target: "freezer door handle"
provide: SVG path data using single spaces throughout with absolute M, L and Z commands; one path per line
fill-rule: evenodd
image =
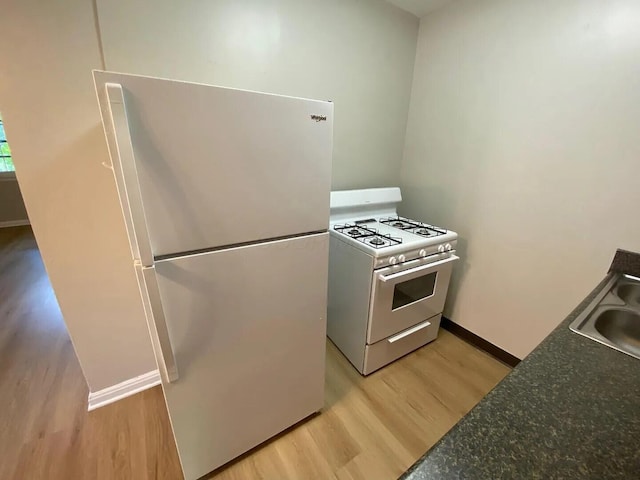
M 141 269 L 143 277 L 141 284 L 142 293 L 145 298 L 145 310 L 150 310 L 146 312 L 149 331 L 151 336 L 156 358 L 163 383 L 170 383 L 174 382 L 179 378 L 177 364 L 170 338 L 159 288 L 154 267 L 150 267 Z
M 110 151 L 113 171 L 116 178 L 116 183 L 121 183 L 125 189 L 124 195 L 127 206 L 123 204 L 125 215 L 129 215 L 133 231 L 134 255 L 138 254 L 139 258 L 133 260 L 139 260 L 143 266 L 152 266 L 154 260 L 147 225 L 131 135 L 126 108 L 124 94 L 121 84 L 107 83 L 105 87 L 108 104 L 108 117 L 115 145 L 114 151 Z

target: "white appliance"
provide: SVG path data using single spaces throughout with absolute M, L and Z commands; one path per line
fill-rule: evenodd
M 367 375 L 436 338 L 452 272 L 452 263 L 459 259 L 455 254 L 458 234 L 442 228 L 398 216 L 396 208 L 402 199 L 399 187 L 331 192 L 329 288 L 327 335 L 362 374 Z
M 94 79 L 116 183 L 167 406 L 184 475 L 188 479 L 197 479 L 323 407 L 330 175 L 332 151 L 333 103 L 95 70 Z

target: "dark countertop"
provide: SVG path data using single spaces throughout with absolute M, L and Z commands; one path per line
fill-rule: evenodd
M 445 479 L 626 479 L 640 479 L 640 361 L 568 330 L 569 325 L 590 302 L 609 277 L 607 277 L 555 330 L 470 412 L 402 476 L 402 480 Z M 612 271 L 619 270 L 612 264 Z

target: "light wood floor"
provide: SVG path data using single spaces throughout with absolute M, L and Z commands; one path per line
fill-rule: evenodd
M 0 479 L 65 479 L 179 479 L 181 473 L 160 386 L 87 414 L 87 389 L 30 229 L 20 227 L 0 230 Z M 217 479 L 395 479 L 445 433 L 509 372 L 509 368 L 444 330 L 436 341 L 366 378 L 361 377 L 329 341 L 327 348 L 326 402 L 323 412 L 300 424 L 207 477 Z

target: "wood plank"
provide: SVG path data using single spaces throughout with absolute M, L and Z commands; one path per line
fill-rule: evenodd
M 156 387 L 90 413 L 86 412 L 88 391 L 29 227 L 0 229 L 0 415 L 0 452 L 0 478 L 5 479 L 176 479 L 181 478 L 180 468 L 161 389 Z M 396 478 L 447 431 L 510 371 L 508 367 L 442 329 L 437 340 L 365 378 L 354 369 L 331 342 L 327 342 L 326 395 L 324 411 L 300 423 L 206 477 L 218 480 L 306 478 L 333 478 L 341 480 L 380 480 Z

